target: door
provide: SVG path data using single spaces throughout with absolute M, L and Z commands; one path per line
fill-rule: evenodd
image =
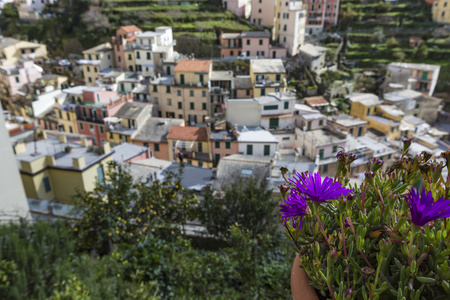
M 252 145 L 247 145 L 247 155 L 253 155 L 253 149 Z
M 272 58 L 276 58 L 276 51 L 273 51 Z
M 168 67 L 167 65 L 166 70 L 167 75 L 171 75 L 171 70 L 169 65 Z
M 270 145 L 264 145 L 264 156 L 269 156 L 270 154 Z

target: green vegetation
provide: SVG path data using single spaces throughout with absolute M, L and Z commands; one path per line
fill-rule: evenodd
M 130 175 L 115 164 L 110 164 L 106 178 L 109 184 L 99 183 L 94 192 L 75 196 L 85 213 L 81 220 L 74 222 L 39 222 L 33 225 L 23 224 L 0 225 L 0 294 L 6 299 L 217 299 L 290 299 L 289 276 L 294 253 L 286 245 L 279 235 L 269 234 L 266 229 L 274 225 L 269 222 L 261 222 L 258 232 L 247 230 L 243 227 L 258 228 L 239 219 L 229 229 L 226 240 L 195 238 L 189 239 L 181 236 L 178 224 L 183 224 L 186 218 L 194 218 L 198 198 L 180 185 L 178 176 L 169 173 L 165 181 L 156 181 L 148 186 L 141 184 L 133 184 Z M 252 190 L 255 205 L 248 207 L 244 202 L 235 204 L 235 208 L 246 215 L 254 214 L 253 221 L 262 210 L 257 205 L 257 197 L 265 197 L 267 205 L 272 202 L 271 212 L 277 208 L 265 187 L 235 186 L 240 191 Z M 204 220 L 209 223 L 219 215 L 210 213 Z

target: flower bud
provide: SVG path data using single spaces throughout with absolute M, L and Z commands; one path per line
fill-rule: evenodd
M 437 165 L 432 168 L 432 181 L 433 183 L 437 183 L 437 182 L 440 178 L 443 167 L 441 165 Z
M 346 198 L 346 201 L 353 201 L 354 197 L 354 195 L 352 194 L 348 194 Z
M 370 172 L 365 172 L 365 181 L 371 185 L 372 186 L 374 186 L 375 173 L 372 171 L 368 171 Z
M 344 223 L 347 227 L 351 227 L 351 224 L 348 218 L 345 218 Z
M 279 188 L 280 192 L 283 197 L 284 199 L 287 192 L 289 189 L 289 187 L 287 185 L 283 184 L 279 186 Z
M 369 233 L 369 236 L 372 237 L 378 237 L 381 233 L 381 231 L 379 230 L 375 230 L 377 231 L 373 231 Z
M 370 171 L 376 172 L 378 170 L 382 167 L 383 163 L 383 161 L 377 158 L 373 158 L 369 160 L 369 167 Z
M 427 151 L 423 151 L 422 154 L 426 162 L 427 161 L 432 157 L 432 154 L 431 153 Z
M 403 139 L 403 151 L 404 151 L 408 150 L 411 144 L 412 140 L 410 139 Z
M 346 291 L 345 297 L 349 297 L 350 296 L 351 297 L 353 293 L 353 292 L 352 288 L 348 289 Z

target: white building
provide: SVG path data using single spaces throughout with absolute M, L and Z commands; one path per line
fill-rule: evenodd
M 58 0 L 21 0 L 16 2 L 18 2 L 18 10 L 19 18 L 22 20 L 36 20 L 41 18 L 42 16 L 42 12 L 44 9 L 46 5 L 51 5 L 55 4 Z
M 11 145 L 10 138 L 5 126 L 5 122 L 3 116 L 0 119 L 0 161 L 2 167 L 0 173 L 0 188 L 1 192 L 0 197 L 0 222 L 17 221 L 21 218 L 28 220 L 32 219 L 31 217 L 27 200 L 21 178 L 20 179 L 19 171 Z
M 309 68 L 312 71 L 316 72 L 321 69 L 325 67 L 325 56 L 327 49 L 327 48 L 306 43 L 300 47 L 299 54 L 303 61 Z
M 281 45 L 287 49 L 288 54 L 293 56 L 298 54 L 300 45 L 305 41 L 306 14 L 306 9 L 302 2 L 303 1 L 286 1 L 278 0 L 277 4 L 281 11 L 277 10 L 275 32 L 275 37 Z
M 260 156 L 268 156 L 273 157 L 278 149 L 278 140 L 268 131 L 262 129 L 258 126 L 255 127 L 251 126 L 239 126 L 237 131 L 238 135 L 238 150 L 239 154 L 251 155 Z

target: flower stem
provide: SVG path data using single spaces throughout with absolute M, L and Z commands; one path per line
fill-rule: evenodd
M 324 231 L 324 229 L 319 216 L 318 209 L 315 203 L 312 205 L 314 208 L 314 212 L 316 216 L 319 227 L 320 228 L 323 235 L 325 239 L 325 240 L 329 246 L 329 242 L 327 237 Z
M 413 258 L 412 250 L 413 244 L 415 237 L 416 234 L 420 231 L 420 227 L 417 226 L 413 224 L 411 226 L 411 235 L 409 245 L 408 260 L 411 265 Z
M 385 205 L 384 198 L 383 198 L 378 185 L 376 185 L 377 187 L 377 191 L 380 197 L 381 203 L 382 201 L 382 207 L 381 216 L 382 218 L 385 210 Z
M 363 189 L 363 191 L 361 196 L 362 206 L 363 212 L 365 215 L 365 206 L 364 208 L 365 197 L 367 186 L 369 184 L 365 183 Z

